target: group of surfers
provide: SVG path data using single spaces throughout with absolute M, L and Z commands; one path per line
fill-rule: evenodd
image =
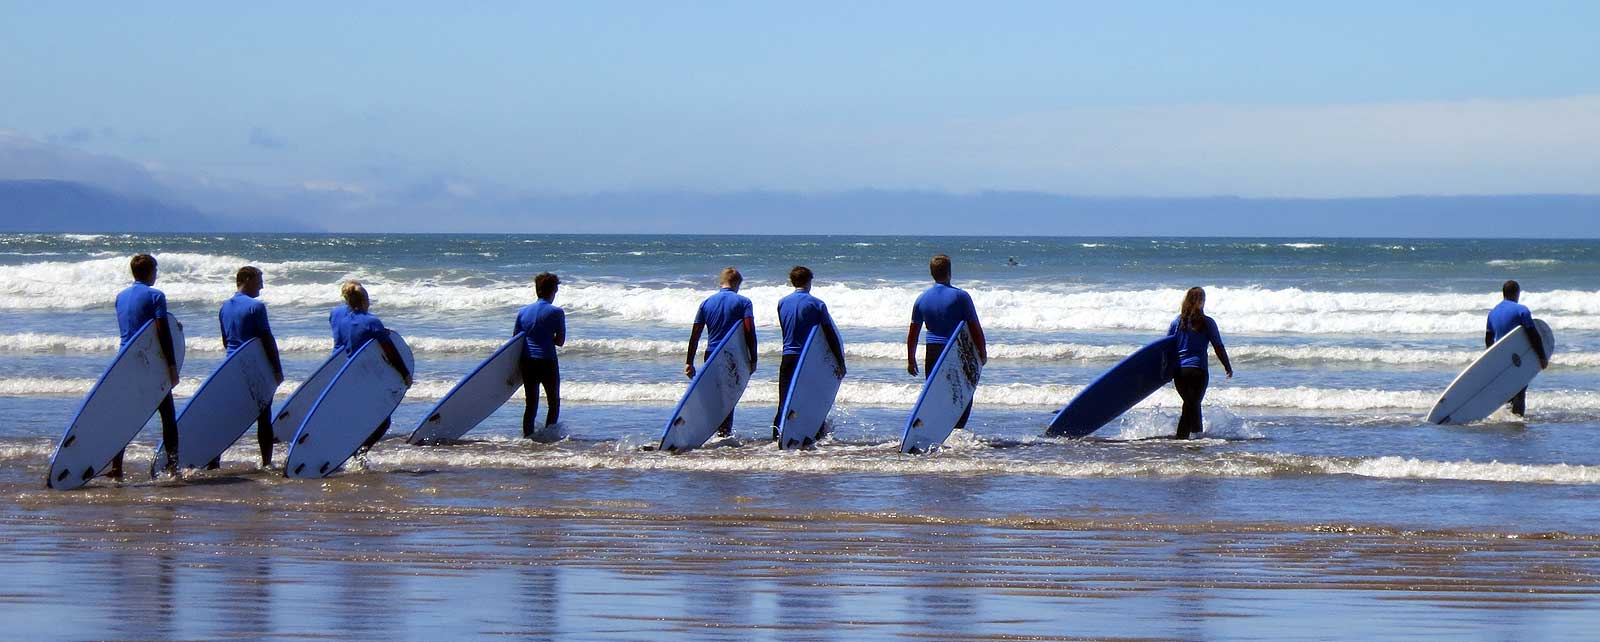
M 561 280 L 546 271 L 534 277 L 536 300 L 517 311 L 512 335 L 525 335 L 519 365 L 526 401 L 522 424 L 523 437 L 543 441 L 556 438 L 560 411 L 560 369 L 556 350 L 566 342 L 565 312 L 554 303 Z M 922 377 L 931 371 L 961 323 L 965 322 L 981 363 L 987 363 L 986 338 L 970 293 L 951 284 L 951 257 L 939 253 L 928 261 L 932 284 L 914 300 L 906 340 L 906 373 L 918 377 L 917 350 L 920 339 L 923 349 Z M 1234 373 L 1216 321 L 1205 313 L 1206 294 L 1201 287 L 1188 288 L 1166 335 L 1175 337 L 1177 367 L 1172 381 L 1183 403 L 1175 437 L 1186 440 L 1203 432 L 1201 405 L 1209 385 L 1208 346 L 1231 379 Z M 778 380 L 780 413 L 805 342 L 814 327 L 824 334 L 844 376 L 842 342 L 825 302 L 810 293 L 814 276 L 805 266 L 795 266 L 787 275 L 795 291 L 779 300 L 777 310 L 783 341 Z M 757 350 L 752 300 L 738 293 L 744 279 L 738 269 L 729 266 L 720 272 L 720 289 L 701 303 L 693 320 L 683 374 L 695 377 L 695 356 L 702 334 L 708 336 L 703 358 L 710 359 L 714 343 L 736 329 L 748 345 L 752 371 Z M 138 254 L 129 261 L 134 283 L 118 294 L 115 307 L 124 347 L 147 322 L 153 322 L 172 384 L 177 385 L 178 375 L 165 295 L 154 287 L 158 274 L 157 260 L 149 254 Z M 261 269 L 245 265 L 236 272 L 236 293 L 221 305 L 218 316 L 222 342 L 230 355 L 253 338 L 263 345 L 278 384 L 283 381 L 281 362 L 264 303 L 258 298 L 265 284 Z M 328 316 L 335 351 L 350 356 L 370 340 L 378 344 L 409 387 L 412 378 L 381 320 L 370 311 L 370 299 L 362 283 L 349 279 L 341 285 L 341 302 Z M 1502 300 L 1488 315 L 1484 344 L 1488 347 L 1518 327 L 1525 327 L 1543 368 L 1547 366 L 1546 354 L 1528 308 L 1519 303 L 1520 285 L 1514 280 L 1503 283 Z M 169 474 L 175 474 L 179 441 L 173 400 L 170 392 L 158 405 Z M 257 419 L 257 438 L 262 468 L 270 468 L 274 441 L 270 408 L 263 408 Z M 387 417 L 367 438 L 360 452 L 368 450 L 390 429 Z M 1512 412 L 1521 417 L 1525 409 L 1525 388 L 1510 401 Z M 123 454 L 119 452 L 105 474 L 121 479 Z M 537 421 L 540 389 L 546 397 L 547 412 L 542 426 Z M 732 412 L 719 426 L 719 435 L 731 434 Z M 955 428 L 964 427 L 971 413 L 970 400 Z M 779 416 L 773 418 L 773 439 L 778 437 Z

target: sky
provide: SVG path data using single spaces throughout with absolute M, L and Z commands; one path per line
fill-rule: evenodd
M 862 2 L 48 3 L 0 0 L 0 178 L 60 178 L 91 181 L 196 204 L 204 209 L 270 216 L 292 212 L 351 226 L 350 218 L 386 213 L 418 224 L 458 210 L 507 219 L 528 196 L 652 191 L 704 193 L 900 190 L 958 194 L 1010 190 L 1094 197 L 1198 197 L 1331 198 L 1406 195 L 1600 194 L 1600 3 L 1588 2 Z

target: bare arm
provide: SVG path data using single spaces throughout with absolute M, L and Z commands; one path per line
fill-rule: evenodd
M 695 323 L 692 327 L 691 335 L 688 345 L 684 372 L 687 378 L 693 378 L 695 374 L 694 358 L 699 340 L 704 328 L 704 323 Z
M 912 322 L 909 327 L 906 343 L 907 351 L 907 370 L 908 374 L 915 376 L 919 374 L 916 359 L 916 352 L 918 341 L 920 335 L 922 324 L 917 322 Z

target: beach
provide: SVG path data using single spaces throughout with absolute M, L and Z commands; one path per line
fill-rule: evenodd
M 7 639 L 443 639 L 468 635 L 533 639 L 990 640 L 1407 639 L 1549 639 L 1599 631 L 1600 449 L 1591 436 L 1600 417 L 1600 244 L 1592 241 L 1445 241 L 1406 239 L 1078 239 L 1058 238 L 355 235 L 224 236 L 0 235 L 0 401 L 0 615 Z M 272 323 L 285 357 L 280 403 L 331 348 L 325 321 L 345 277 L 365 281 L 376 312 L 416 350 L 416 379 L 387 437 L 365 460 L 323 481 L 290 480 L 255 468 L 252 437 L 225 453 L 221 468 L 171 483 L 143 479 L 160 428 L 154 420 L 130 447 L 127 481 L 96 480 L 79 492 L 48 491 L 42 484 L 54 443 L 118 345 L 109 301 L 126 283 L 127 256 L 142 250 L 161 259 L 160 287 L 189 336 L 178 407 L 223 357 L 214 317 L 239 265 L 262 266 Z M 560 273 L 570 339 L 562 351 L 564 441 L 540 445 L 520 439 L 521 393 L 458 445 L 409 447 L 403 439 L 460 377 L 509 337 L 515 309 L 532 300 L 532 273 Z M 1237 371 L 1228 381 L 1214 362 L 1202 440 L 1172 441 L 1178 398 L 1169 386 L 1085 441 L 1043 437 L 1052 413 L 1118 359 L 1163 335 L 1187 286 L 1203 285 Z M 904 328 L 933 252 L 954 257 L 956 285 L 972 292 L 990 346 L 970 425 L 931 456 L 900 455 L 896 445 L 921 381 L 904 373 Z M 684 386 L 683 355 L 695 307 L 726 264 L 739 266 L 756 309 L 760 366 L 735 416 L 734 436 L 678 457 L 651 450 Z M 836 433 L 813 451 L 780 451 L 769 441 L 779 341 L 773 308 L 792 264 L 809 265 L 842 333 L 850 369 L 832 418 Z M 1507 277 L 1522 281 L 1525 303 L 1554 329 L 1558 351 L 1530 389 L 1526 420 L 1502 413 L 1470 426 L 1429 426 L 1422 419 L 1439 392 L 1482 350 L 1484 317 Z

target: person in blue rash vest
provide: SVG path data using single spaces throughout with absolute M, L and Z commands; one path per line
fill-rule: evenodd
M 773 439 L 778 439 L 782 411 L 789 394 L 791 382 L 807 338 L 813 328 L 820 327 L 840 367 L 837 375 L 842 378 L 846 372 L 841 340 L 825 303 L 810 293 L 814 276 L 811 270 L 803 266 L 794 266 L 789 273 L 789 281 L 796 291 L 781 299 L 776 307 L 783 337 L 783 347 L 778 376 L 778 408 L 773 420 Z M 825 426 L 819 426 L 814 438 L 822 437 Z
M 364 287 L 357 283 L 352 287 L 348 283 L 343 289 L 344 300 L 350 311 L 341 321 L 335 342 L 342 345 L 346 358 L 350 357 L 370 340 L 375 340 L 384 352 L 388 361 L 401 375 L 405 385 L 409 387 L 412 383 L 412 376 L 389 336 L 389 332 L 378 317 L 369 312 L 370 299 Z M 391 424 L 391 419 L 386 417 L 365 441 L 357 452 L 357 456 L 363 455 L 385 435 Z
M 264 274 L 256 266 L 243 266 L 236 273 L 236 294 L 221 305 L 218 315 L 222 341 L 227 354 L 231 355 L 249 340 L 255 339 L 263 346 L 277 383 L 282 383 L 284 379 L 278 347 L 271 329 L 265 304 L 258 299 L 264 285 Z M 262 469 L 270 468 L 274 441 L 270 403 L 261 409 L 257 418 L 257 437 Z M 207 468 L 216 468 L 219 462 L 214 459 Z
M 331 310 L 328 317 L 330 329 L 334 343 L 333 352 L 338 353 L 344 351 L 345 346 L 342 342 L 342 329 L 344 321 L 350 312 L 349 304 L 341 303 Z M 341 300 L 349 298 L 351 292 L 363 287 L 359 281 L 351 279 L 342 282 L 340 293 Z
M 914 304 L 906 342 L 907 350 L 907 373 L 915 377 L 919 374 L 916 362 L 916 347 L 923 325 L 927 325 L 927 336 L 924 353 L 924 377 L 930 374 L 949 341 L 953 340 L 957 325 L 965 321 L 979 355 L 980 363 L 987 363 L 986 340 L 970 295 L 965 291 L 950 285 L 952 269 L 951 258 L 943 253 L 932 257 L 929 264 L 930 275 L 936 283 L 919 295 Z M 969 401 L 955 427 L 963 429 L 969 418 L 973 404 Z
M 135 282 L 118 294 L 115 300 L 115 308 L 120 331 L 121 347 L 126 347 L 143 324 L 153 321 L 162 353 L 165 359 L 170 383 L 175 387 L 179 381 L 172 334 L 168 325 L 167 302 L 164 292 L 154 288 L 158 273 L 158 262 L 150 254 L 139 254 L 131 258 L 130 270 Z M 162 440 L 168 459 L 167 474 L 176 476 L 178 439 L 174 401 L 170 391 L 158 405 L 162 426 Z M 124 449 L 113 458 L 107 477 L 121 481 L 123 472 Z
M 1182 400 L 1182 409 L 1176 432 L 1177 439 L 1188 439 L 1204 431 L 1201 405 L 1209 383 L 1207 347 L 1211 347 L 1226 371 L 1226 376 L 1231 379 L 1234 373 L 1215 321 L 1204 313 L 1205 293 L 1202 288 L 1192 287 L 1186 292 L 1178 317 L 1169 325 L 1168 336 L 1177 336 L 1177 355 L 1178 369 L 1174 379 L 1174 385 Z
M 756 337 L 753 316 L 753 305 L 749 299 L 737 293 L 742 283 L 742 274 L 732 266 L 723 269 L 720 276 L 721 289 L 706 299 L 697 310 L 689 341 L 684 372 L 687 377 L 692 379 L 695 375 L 694 357 L 702 332 L 709 331 L 704 358 L 708 360 L 715 345 L 731 330 L 737 326 L 743 329 L 743 338 L 747 343 L 751 357 L 750 366 L 753 372 L 756 365 Z M 731 434 L 733 416 L 731 412 L 719 427 L 718 435 L 727 436 Z
M 1520 294 L 1520 284 L 1514 280 L 1507 280 L 1502 287 L 1503 300 L 1492 309 L 1488 315 L 1485 339 L 1485 348 L 1489 347 L 1519 326 L 1525 328 L 1525 334 L 1537 353 L 1541 370 L 1548 367 L 1548 360 L 1541 333 L 1535 325 L 1530 310 L 1519 302 Z M 1526 388 L 1522 388 L 1509 402 L 1512 413 L 1519 417 L 1523 417 L 1525 413 Z
M 524 438 L 547 441 L 560 437 L 551 430 L 558 423 L 560 408 L 560 374 L 556 348 L 565 343 L 566 329 L 564 310 L 552 304 L 560 285 L 556 274 L 545 272 L 535 276 L 534 281 L 537 300 L 521 309 L 517 315 L 512 334 L 525 333 L 523 353 L 519 362 L 526 402 L 522 425 Z M 549 406 L 543 432 L 536 425 L 539 390 L 542 386 Z

